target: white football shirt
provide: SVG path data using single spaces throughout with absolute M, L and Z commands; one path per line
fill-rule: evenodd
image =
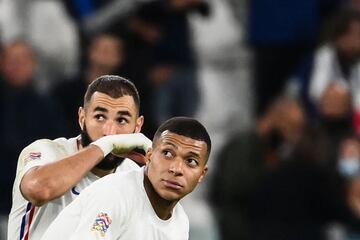
M 97 239 L 104 239 L 113 240 L 117 239 L 166 240 L 181 240 L 188 239 L 189 227 L 189 220 L 179 202 L 173 209 L 172 216 L 167 220 L 162 220 L 156 214 L 148 198 L 143 184 L 144 174 L 143 168 L 132 171 L 115 173 L 104 177 L 84 190 L 80 196 L 76 199 L 66 208 L 58 216 L 52 223 L 43 236 L 42 240 L 61 240 L 68 239 L 75 240 L 84 239 L 88 240 Z
M 59 138 L 54 140 L 42 139 L 34 142 L 25 148 L 21 153 L 18 160 L 16 176 L 13 188 L 13 201 L 11 211 L 9 215 L 8 230 L 8 239 L 14 240 L 16 239 L 25 240 L 32 239 L 36 240 L 40 239 L 47 228 L 50 224 L 63 209 L 78 196 L 81 191 L 99 178 L 90 172 L 79 182 L 62 196 L 47 203 L 39 207 L 36 207 L 24 198 L 20 190 L 20 183 L 25 173 L 31 168 L 53 162 L 77 152 L 77 138 L 73 138 L 67 139 L 63 138 Z M 124 171 L 139 168 L 137 164 L 131 160 L 125 159 L 116 171 Z

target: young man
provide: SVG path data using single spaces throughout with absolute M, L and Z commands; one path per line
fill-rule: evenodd
M 59 138 L 52 141 L 43 139 L 36 141 L 25 148 L 20 155 L 17 168 L 17 174 L 13 189 L 13 205 L 9 216 L 8 233 L 8 239 L 40 239 L 44 232 L 60 211 L 76 198 L 84 188 L 105 175 L 118 171 L 122 171 L 139 168 L 136 163 L 124 157 L 132 155 L 139 159 L 138 154 L 129 153 L 136 148 L 140 148 L 146 151 L 151 145 L 151 141 L 139 132 L 143 124 L 143 116 L 139 116 L 139 110 L 140 102 L 138 93 L 134 85 L 129 81 L 117 76 L 105 75 L 100 77 L 88 86 L 84 99 L 84 106 L 79 108 L 79 123 L 82 131 L 80 136 L 68 139 Z
M 155 240 L 188 239 L 189 224 L 188 218 L 178 201 L 192 191 L 203 178 L 207 172 L 207 161 L 211 148 L 211 140 L 205 128 L 196 120 L 183 117 L 177 117 L 168 120 L 158 128 L 153 140 L 153 148 L 148 151 L 146 157 L 146 167 L 139 169 L 110 175 L 98 181 L 85 190 L 75 201 L 62 211 L 47 230 L 42 239 L 62 239 L 136 239 Z

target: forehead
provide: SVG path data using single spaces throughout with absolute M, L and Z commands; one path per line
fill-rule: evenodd
M 167 130 L 162 133 L 157 141 L 157 145 L 160 146 L 170 145 L 176 148 L 182 149 L 186 151 L 191 151 L 196 153 L 200 155 L 201 156 L 206 157 L 207 151 L 207 146 L 205 142 L 203 141 L 193 139 L 189 137 L 184 136 L 174 133 L 171 132 Z
M 88 110 L 92 110 L 98 107 L 102 107 L 107 109 L 110 110 L 112 109 L 117 110 L 126 110 L 131 112 L 132 113 L 137 113 L 137 109 L 136 105 L 132 96 L 126 95 L 123 96 L 118 98 L 113 98 L 106 94 L 98 92 L 95 92 L 92 96 L 88 104 Z

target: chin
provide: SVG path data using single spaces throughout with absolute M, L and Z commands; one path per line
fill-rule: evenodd
M 177 193 L 179 192 L 175 192 L 167 190 L 163 190 L 158 193 L 160 197 L 166 200 L 171 202 L 176 201 L 178 201 L 185 195 L 181 194 Z

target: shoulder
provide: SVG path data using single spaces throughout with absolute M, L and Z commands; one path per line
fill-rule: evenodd
M 332 59 L 335 55 L 335 50 L 333 46 L 329 44 L 327 44 L 320 46 L 315 52 L 315 59 L 320 60 L 324 60 L 328 59 L 328 60 Z
M 184 209 L 180 203 L 178 203 L 175 208 L 174 211 L 174 213 L 179 220 L 180 221 L 185 225 L 189 226 L 189 219 Z
M 124 216 L 129 212 L 135 207 L 137 207 L 138 197 L 139 196 L 138 191 L 139 187 L 138 186 L 137 180 L 135 175 L 137 171 L 129 171 L 127 172 L 115 173 L 107 175 L 101 178 L 93 183 L 81 192 L 81 193 L 78 197 L 81 205 L 97 209 L 100 206 L 105 209 L 112 209 L 117 212 L 118 211 L 123 212 Z
M 117 167 L 116 172 L 120 172 L 127 171 L 135 170 L 140 168 L 139 165 L 136 164 L 133 160 L 126 158 L 125 158 L 121 164 Z
M 46 153 L 54 152 L 64 150 L 64 147 L 69 144 L 70 140 L 65 138 L 58 138 L 54 140 L 46 139 L 40 139 L 35 141 L 23 149 L 22 153 L 25 152 L 27 152 L 35 150 L 41 150 L 45 152 Z
M 21 152 L 19 156 L 19 162 L 20 166 L 24 166 L 31 162 L 35 162 L 32 160 L 37 160 L 36 162 L 52 162 L 68 154 L 68 152 L 70 141 L 64 138 L 59 138 L 54 140 L 46 139 L 40 139 L 35 141 L 29 145 L 24 148 Z
M 114 193 L 122 195 L 127 198 L 131 192 L 132 193 L 136 188 L 135 186 L 139 184 L 137 180 L 140 168 L 135 170 L 132 170 L 119 172 L 115 172 L 115 173 L 107 175 L 101 178 L 93 183 L 88 187 L 88 191 L 99 192 L 103 194 L 114 194 Z

